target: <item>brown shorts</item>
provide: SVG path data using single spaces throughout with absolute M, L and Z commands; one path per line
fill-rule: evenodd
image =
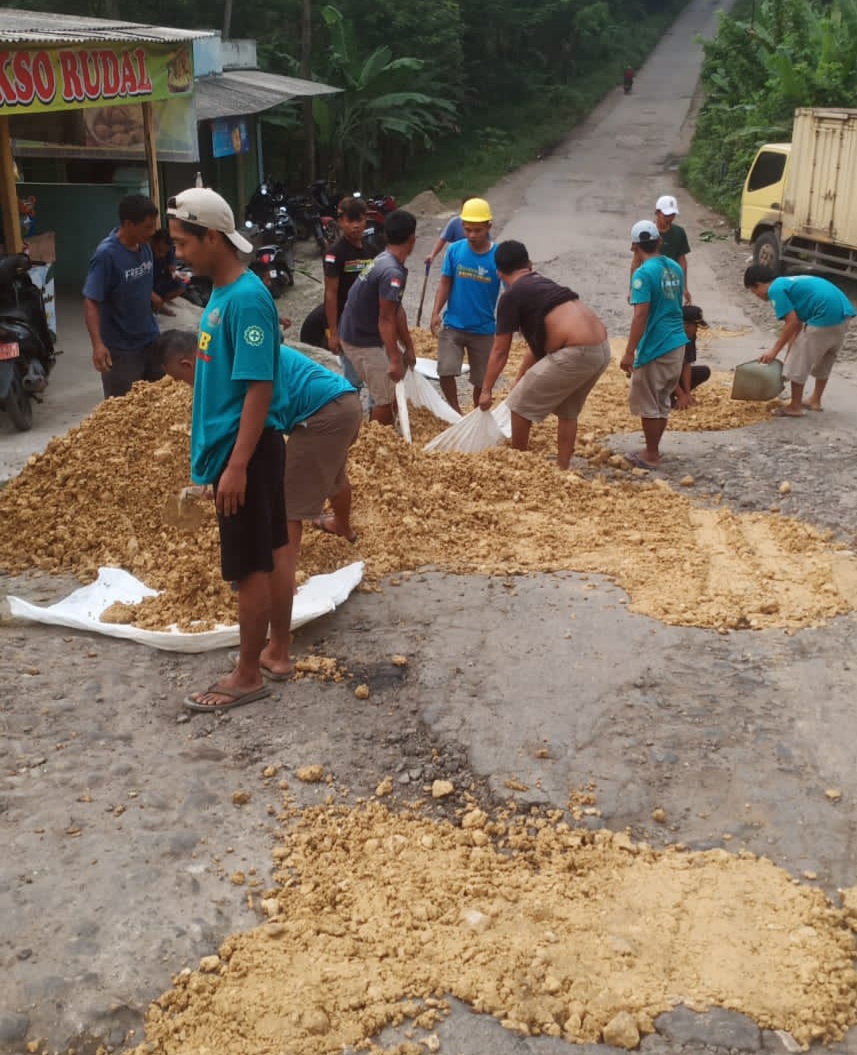
M 474 387 L 481 388 L 484 382 L 487 366 L 494 340 L 494 334 L 478 334 L 443 326 L 438 336 L 437 369 L 439 377 L 461 376 L 464 356 L 466 351 L 470 370 L 469 379 Z
M 597 345 L 564 347 L 546 355 L 532 366 L 515 386 L 506 401 L 509 410 L 532 422 L 539 422 L 552 413 L 564 421 L 577 419 L 591 390 L 610 362 L 610 343 L 606 340 Z
M 349 392 L 327 403 L 290 434 L 286 447 L 285 482 L 289 520 L 308 520 L 320 515 L 326 499 L 338 493 L 347 481 L 347 460 L 349 448 L 356 440 L 362 421 L 362 407 L 357 393 Z
M 850 322 L 850 318 L 837 325 L 826 327 L 804 326 L 794 341 L 784 363 L 783 375 L 788 380 L 802 385 L 809 376 L 823 380 L 829 378 L 832 368 L 845 337 Z
M 342 350 L 350 361 L 355 371 L 366 387 L 375 406 L 395 405 L 395 383 L 388 375 L 389 361 L 386 351 L 383 347 L 364 348 L 355 346 L 342 341 Z
M 656 359 L 632 370 L 629 398 L 629 409 L 633 415 L 649 419 L 668 418 L 671 407 L 671 398 L 680 380 L 684 359 L 685 345 L 681 346 Z

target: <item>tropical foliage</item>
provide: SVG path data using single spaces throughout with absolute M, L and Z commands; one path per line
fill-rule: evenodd
M 408 174 L 443 159 L 445 174 L 465 172 L 468 190 L 556 143 L 605 91 L 618 85 L 624 65 L 640 66 L 661 32 L 687 0 L 451 0 L 332 0 L 311 0 L 311 69 L 313 78 L 343 88 L 343 93 L 314 102 L 317 174 L 335 176 L 343 186 L 375 186 L 407 183 Z M 256 38 L 264 69 L 300 77 L 303 0 L 148 0 L 144 13 L 134 0 L 0 0 L 3 5 L 197 28 L 221 28 L 228 6 L 230 36 Z M 265 152 L 274 174 L 296 187 L 306 182 L 304 128 L 299 108 L 288 104 L 267 116 Z
M 757 148 L 765 142 L 790 140 L 794 109 L 805 106 L 853 106 L 857 95 L 857 3 L 853 0 L 762 0 L 749 6 L 744 3 L 742 17 L 722 16 L 717 37 L 706 44 L 702 81 L 705 95 L 684 177 L 694 193 L 735 220 L 738 212 L 743 182 Z

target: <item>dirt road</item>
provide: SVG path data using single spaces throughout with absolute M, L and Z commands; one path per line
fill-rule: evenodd
M 566 805 L 572 790 L 594 785 L 598 813 L 581 823 L 624 830 L 651 843 L 752 850 L 832 894 L 857 878 L 853 617 L 840 618 L 825 629 L 727 634 L 671 627 L 628 612 L 620 589 L 591 575 L 534 575 L 512 580 L 458 577 L 425 572 L 376 593 L 355 595 L 338 613 L 299 632 L 296 647 L 338 657 L 371 690 L 368 701 L 356 701 L 351 684 L 289 683 L 269 702 L 216 718 L 185 718 L 178 701 L 213 674 L 212 657 L 174 657 L 121 643 L 8 623 L 0 628 L 0 721 L 6 746 L 2 813 L 5 853 L 0 869 L 1 1052 L 22 1053 L 27 1041 L 42 1040 L 37 1050 L 91 1052 L 140 1040 L 141 1012 L 178 971 L 212 952 L 227 934 L 257 925 L 257 896 L 269 883 L 281 779 L 304 805 L 324 802 L 332 787 L 294 780 L 299 766 L 320 763 L 349 798 L 369 795 L 389 773 L 396 796 L 412 797 L 435 779 L 450 779 L 457 792 L 435 809 L 452 817 L 466 788 L 485 803 L 514 797 L 521 805 Z M 705 243 L 701 231 L 728 232 L 677 187 L 675 159 L 682 149 L 701 56 L 695 35 L 714 31 L 716 4 L 694 0 L 641 72 L 630 98 L 617 91 L 556 154 L 515 174 L 490 194 L 503 235 L 524 240 L 542 271 L 573 285 L 619 335 L 627 329 L 628 231 L 662 193 L 677 193 L 692 246 L 689 286 L 712 324 L 747 332 L 711 343 L 705 355 L 723 367 L 751 358 L 770 342 L 772 318 L 740 289 L 746 253 L 724 239 Z M 851 541 L 857 528 L 853 480 L 855 379 L 853 362 L 838 366 L 826 412 L 801 421 L 775 421 L 732 433 L 666 435 L 667 481 L 693 472 L 699 492 L 717 495 L 739 510 L 766 510 L 774 503 Z M 642 1047 L 649 1052 L 786 1050 L 781 1039 L 731 1011 L 697 1016 L 681 1009 L 660 1019 Z M 573 1049 L 558 1039 L 527 1039 L 457 1005 L 438 1033 L 451 1055 L 556 1055 Z M 30 579 L 15 588 L 38 601 L 65 592 L 63 585 Z M 422 259 L 440 224 L 426 222 L 414 260 Z M 406 668 L 390 665 L 393 653 L 409 657 Z M 615 448 L 629 449 L 636 437 L 617 437 Z M 853 1032 L 836 1050 L 857 1050 Z M 407 292 L 415 310 L 419 282 Z

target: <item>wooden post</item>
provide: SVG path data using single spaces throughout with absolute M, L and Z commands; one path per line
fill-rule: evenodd
M 145 152 L 148 174 L 150 197 L 157 207 L 161 211 L 160 190 L 154 125 L 153 108 L 151 102 L 142 102 L 142 109 Z
M 8 116 L 0 116 L 0 211 L 2 211 L 2 223 L 4 247 L 7 254 L 21 253 L 23 247 L 23 240 L 21 232 L 11 139 Z

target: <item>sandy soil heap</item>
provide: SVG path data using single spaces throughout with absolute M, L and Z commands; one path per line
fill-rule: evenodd
M 391 573 L 432 565 L 456 572 L 503 574 L 561 570 L 604 573 L 629 592 L 633 609 L 669 623 L 722 628 L 796 627 L 816 624 L 857 607 L 857 561 L 810 526 L 775 515 L 736 515 L 726 509 L 700 508 L 665 484 L 621 474 L 617 483 L 558 471 L 539 451 L 553 448 L 552 428 L 527 454 L 500 447 L 480 455 L 426 454 L 418 444 L 407 445 L 390 429 L 367 424 L 351 454 L 350 473 L 355 489 L 354 520 L 361 537 L 357 547 L 308 529 L 304 534 L 303 575 L 328 572 L 354 559 L 366 560 L 369 582 Z M 93 578 L 99 565 L 121 565 L 164 594 L 142 603 L 133 613 L 136 624 L 159 629 L 174 622 L 187 630 L 235 620 L 235 594 L 220 580 L 218 539 L 213 507 L 205 504 L 202 526 L 191 534 L 165 524 L 164 506 L 188 481 L 190 389 L 167 380 L 155 385 L 139 385 L 128 397 L 103 402 L 82 424 L 49 444 L 0 495 L 0 515 L 6 528 L 0 541 L 0 566 L 13 573 L 33 567 Z M 610 457 L 594 437 L 595 425 L 583 444 L 596 463 Z
M 838 1038 L 857 1018 L 857 973 L 853 967 L 854 941 L 843 912 L 832 907 L 819 890 L 796 884 L 783 870 L 750 854 L 657 852 L 622 833 L 572 831 L 559 817 L 490 819 L 475 804 L 460 817 L 461 828 L 414 815 L 394 815 L 378 804 L 359 809 L 321 807 L 298 813 L 276 853 L 281 889 L 266 893 L 267 925 L 230 938 L 194 972 L 184 970 L 148 1013 L 146 1036 L 162 1055 L 195 1055 L 199 1052 L 320 1055 L 362 1042 L 389 1023 L 411 1018 L 428 1027 L 443 1010 L 443 997 L 453 995 L 522 1033 L 560 1036 L 571 1042 L 596 1042 L 611 1034 L 610 1023 L 624 1022 L 624 1046 L 633 1047 L 634 1033 L 652 1033 L 654 1017 L 680 1002 L 699 1010 L 715 1004 L 748 1014 L 764 1028 L 789 1030 L 801 1044 Z

